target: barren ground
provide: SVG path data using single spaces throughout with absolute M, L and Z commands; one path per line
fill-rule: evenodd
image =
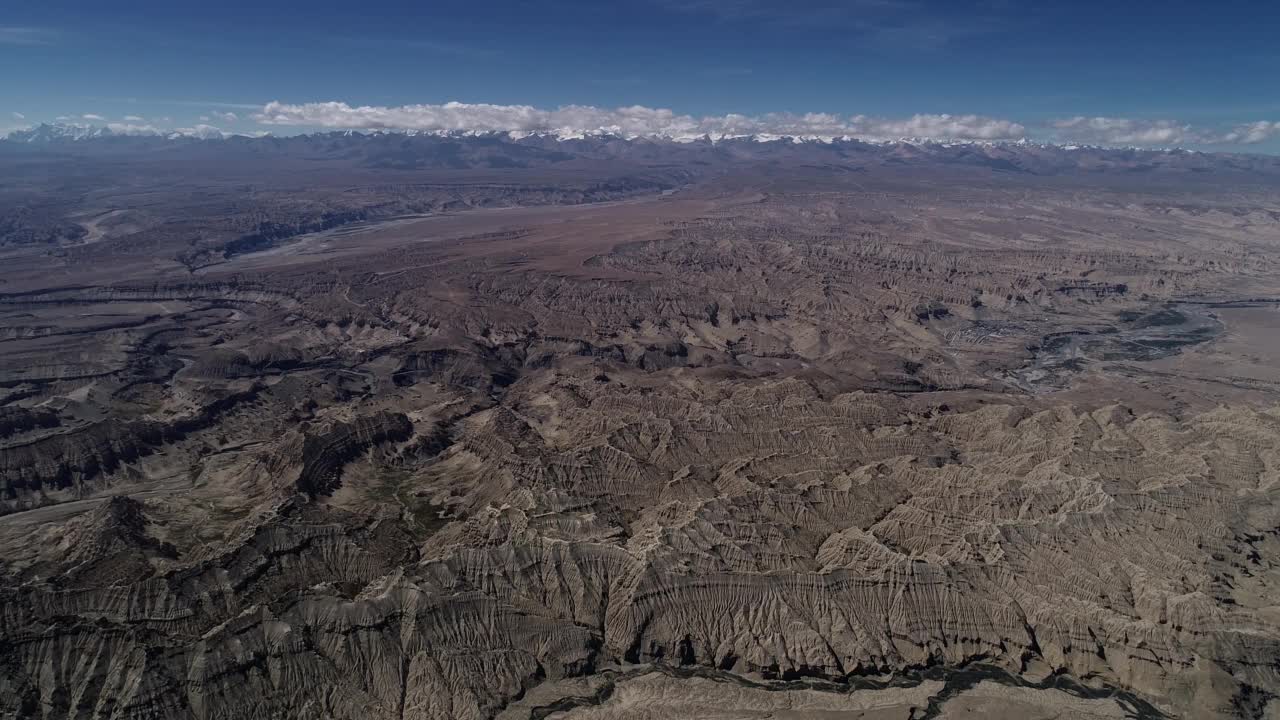
M 0 188 L 15 230 L 0 250 L 0 717 L 668 718 L 1265 717 L 1280 711 L 1280 196 L 1269 182 L 1153 182 L 969 170 L 746 162 L 713 172 L 625 166 L 620 179 L 585 161 L 559 174 L 286 169 L 254 184 L 210 160 L 210 178 L 187 187 L 133 178 L 34 201 L 17 182 Z

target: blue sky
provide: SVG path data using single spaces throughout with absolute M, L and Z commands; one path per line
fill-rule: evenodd
M 435 127 L 442 102 L 526 105 L 549 111 L 572 104 L 605 110 L 636 105 L 673 110 L 681 127 L 809 128 L 809 124 L 761 119 L 770 114 L 828 113 L 838 120 L 810 125 L 891 133 L 902 128 L 984 137 L 1016 135 L 1064 141 L 1170 144 L 1280 153 L 1280 3 L 1239 1 L 1142 3 L 891 0 L 635 0 L 613 3 L 572 0 L 463 2 L 289 3 L 231 0 L 193 8 L 166 0 L 99 2 L 46 0 L 0 7 L 0 129 L 62 118 L 78 122 L 184 127 L 206 124 L 229 130 L 288 132 L 341 125 Z M 642 129 L 649 120 L 596 114 L 582 120 Z M 481 119 L 502 128 L 527 116 L 488 108 Z M 576 123 L 578 115 L 552 114 L 536 122 Z M 283 102 L 286 111 L 262 117 L 264 103 Z M 750 116 L 755 124 L 717 120 L 730 112 Z M 466 108 L 450 113 L 448 122 L 470 122 Z M 935 119 L 942 114 L 978 119 L 959 123 Z M 420 111 L 380 112 L 404 106 L 427 106 Z

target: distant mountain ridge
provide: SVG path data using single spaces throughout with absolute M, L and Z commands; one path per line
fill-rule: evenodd
M 170 139 L 222 139 L 238 135 L 204 125 L 191 128 L 172 130 L 162 130 L 152 127 L 118 123 L 114 123 L 103 126 L 95 125 L 60 123 L 43 123 L 34 127 L 12 131 L 4 139 L 11 142 L 34 144 L 83 141 L 122 137 L 150 137 Z
M 1055 144 L 1025 140 L 990 140 L 938 138 L 906 136 L 890 140 L 862 138 L 850 135 L 735 134 L 730 133 L 695 135 L 628 135 L 606 132 L 546 132 L 467 130 L 432 131 L 424 130 L 357 130 L 353 129 L 300 134 L 288 137 L 383 137 L 497 138 L 516 142 L 550 140 L 562 142 L 585 141 L 669 142 L 679 144 L 715 143 L 735 141 L 747 141 L 761 143 L 824 144 L 856 142 L 872 145 L 889 146 L 901 144 L 955 146 L 1028 146 L 1053 147 L 1066 150 L 1085 149 L 1127 149 L 1156 152 L 1176 150 L 1172 148 L 1114 147 L 1078 144 Z M 229 132 L 207 125 L 179 129 L 163 130 L 151 126 L 116 123 L 101 125 L 70 123 L 43 123 L 36 126 L 11 131 L 3 140 L 25 143 L 74 142 L 116 137 L 158 137 L 170 139 L 226 139 L 234 137 L 273 137 L 270 133 Z
M 1232 174 L 1280 184 L 1280 157 L 1203 152 L 1178 149 L 1125 148 L 1018 141 L 937 140 L 921 138 L 875 141 L 844 137 L 750 135 L 694 138 L 631 137 L 602 133 L 574 134 L 461 131 L 335 131 L 285 136 L 234 134 L 207 126 L 177 130 L 160 130 L 146 126 L 45 124 L 10 133 L 0 144 L 0 152 L 74 151 L 78 155 L 110 154 L 117 157 L 168 150 L 196 158 L 213 154 L 225 159 L 261 159 L 266 156 L 328 161 L 365 167 L 392 169 L 510 169 L 622 162 L 635 167 L 676 167 L 711 169 L 746 162 L 774 162 L 849 171 L 917 167 L 980 169 L 993 172 L 1045 175 L 1110 173 L 1141 177 L 1154 173 L 1163 175 Z

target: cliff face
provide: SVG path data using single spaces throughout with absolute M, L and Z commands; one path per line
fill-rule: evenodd
M 373 416 L 361 417 L 348 424 L 340 424 L 323 435 L 307 435 L 302 450 L 302 466 L 297 483 L 298 490 L 312 497 L 329 494 L 338 487 L 343 466 L 374 445 L 385 442 L 407 440 L 413 433 L 413 426 L 404 414 L 383 412 Z

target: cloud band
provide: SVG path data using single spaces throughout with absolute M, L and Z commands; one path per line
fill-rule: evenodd
M 814 137 L 855 137 L 871 139 L 893 139 L 908 137 L 966 140 L 1010 140 L 1023 138 L 1027 128 L 1016 122 L 976 115 L 920 114 L 904 119 L 889 119 L 855 115 L 773 113 L 757 116 L 734 114 L 698 117 L 638 105 L 613 109 L 574 105 L 547 110 L 525 105 L 470 104 L 453 102 L 438 105 L 352 106 L 342 102 L 291 104 L 270 102 L 254 118 L 259 124 L 342 129 L 413 130 L 427 132 L 477 132 L 554 133 L 565 137 L 604 133 L 632 137 L 663 137 L 677 139 L 755 135 Z

